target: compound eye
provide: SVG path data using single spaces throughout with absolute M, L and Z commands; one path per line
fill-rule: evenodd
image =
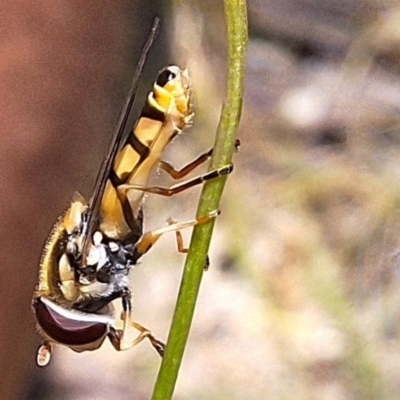
M 93 315 L 91 319 L 85 314 L 64 309 L 46 298 L 39 298 L 33 304 L 36 314 L 37 321 L 41 328 L 50 338 L 59 343 L 68 346 L 79 346 L 88 345 L 96 342 L 103 338 L 108 334 L 110 324 L 105 321 L 100 321 L 101 316 L 99 316 Z
M 159 75 L 156 82 L 157 85 L 163 87 L 168 83 L 175 79 L 177 75 L 169 69 L 164 69 Z

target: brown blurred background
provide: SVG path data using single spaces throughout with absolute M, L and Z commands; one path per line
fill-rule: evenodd
M 243 146 L 235 158 L 235 172 L 228 181 L 212 245 L 210 270 L 205 274 L 193 328 L 177 386 L 176 399 L 205 400 L 308 399 L 323 400 L 400 399 L 399 282 L 400 117 L 400 7 L 396 1 L 343 0 L 322 2 L 314 0 L 249 0 L 250 39 L 247 60 L 246 90 L 240 136 Z M 146 342 L 126 353 L 116 353 L 107 343 L 96 353 L 77 354 L 57 347 L 50 367 L 38 370 L 34 361 L 38 341 L 29 302 L 36 279 L 38 258 L 50 227 L 76 189 L 88 196 L 128 89 L 130 78 L 153 16 L 163 15 L 163 27 L 144 70 L 140 98 L 149 89 L 158 69 L 171 62 L 189 66 L 194 82 L 196 118 L 194 127 L 169 148 L 165 158 L 180 167 L 212 144 L 225 89 L 226 75 L 226 44 L 222 1 L 157 3 L 131 0 L 86 2 L 68 1 L 3 1 L 0 7 L 0 69 L 2 203 L 0 236 L 2 245 L 0 359 L 1 399 L 78 399 L 149 399 L 159 365 L 159 358 Z M 132 274 L 135 318 L 166 339 L 184 258 L 175 251 L 174 237 L 164 237 Z M 195 213 L 198 189 L 171 199 L 146 197 L 146 229 L 160 227 L 169 216 L 185 221 Z M 170 180 L 155 174 L 154 182 L 169 185 Z

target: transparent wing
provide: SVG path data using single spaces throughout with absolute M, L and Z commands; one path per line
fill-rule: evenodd
M 132 81 L 131 87 L 125 104 L 120 116 L 115 134 L 110 145 L 109 150 L 100 168 L 95 184 L 93 193 L 87 211 L 82 233 L 82 261 L 84 262 L 86 258 L 91 240 L 92 234 L 96 226 L 96 220 L 107 181 L 109 175 L 116 155 L 120 146 L 129 116 L 131 112 L 136 93 L 139 78 L 143 69 L 147 55 L 156 35 L 160 25 L 160 18 L 155 18 L 147 40 L 143 49 L 136 69 Z

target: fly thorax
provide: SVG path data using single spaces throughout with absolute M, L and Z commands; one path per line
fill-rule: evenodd
M 110 261 L 108 256 L 108 252 L 107 245 L 96 239 L 96 234 L 100 232 L 96 232 L 94 236 L 93 244 L 90 246 L 86 261 L 84 266 L 80 267 L 78 272 L 79 278 L 79 284 L 84 285 L 90 285 L 94 282 L 98 280 L 97 278 L 98 272 L 109 265 Z
M 113 289 L 111 289 L 109 284 L 100 282 L 97 280 L 95 280 L 90 283 L 85 285 L 80 286 L 80 289 L 82 293 L 87 295 L 91 295 L 94 297 L 103 296 L 109 293 Z
M 98 271 L 105 265 L 107 264 L 108 260 L 108 256 L 106 248 L 107 247 L 103 244 L 100 244 L 96 245 L 92 245 L 90 248 L 88 255 L 86 259 L 86 265 L 92 270 L 97 272 Z
M 123 243 L 110 240 L 105 247 L 107 254 L 107 263 L 98 269 L 97 278 L 100 282 L 104 282 L 109 283 L 114 281 L 114 277 L 118 277 L 117 280 L 121 276 L 126 276 L 134 264 L 133 254 L 133 250 L 132 246 L 128 245 L 124 245 Z
M 113 290 L 116 291 L 122 290 L 129 286 L 129 284 L 128 275 L 124 273 L 115 273 L 117 274 L 111 276 L 110 286 L 113 287 Z

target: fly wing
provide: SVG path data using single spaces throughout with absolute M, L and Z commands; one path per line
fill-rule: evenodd
M 115 134 L 113 138 L 107 154 L 101 166 L 95 182 L 94 191 L 87 209 L 86 216 L 82 231 L 82 259 L 84 264 L 91 241 L 91 237 L 96 227 L 99 210 L 101 202 L 109 175 L 114 161 L 124 135 L 125 130 L 128 119 L 131 112 L 138 84 L 138 81 L 144 66 L 148 52 L 154 40 L 156 34 L 159 28 L 160 22 L 160 18 L 155 18 L 153 25 L 145 45 L 142 51 L 136 70 L 133 77 L 131 87 L 125 104 L 120 116 Z

